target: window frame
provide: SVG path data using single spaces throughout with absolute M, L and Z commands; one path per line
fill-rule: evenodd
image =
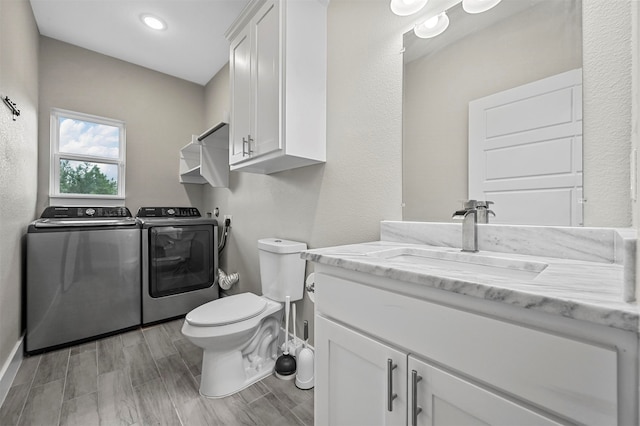
M 51 204 L 83 205 L 89 202 L 98 205 L 122 205 L 125 198 L 126 140 L 126 130 L 124 121 L 52 107 L 50 117 L 50 175 L 49 196 Z M 60 152 L 60 117 L 117 127 L 119 131 L 119 158 Z M 96 163 L 116 164 L 118 172 L 117 195 L 93 194 L 72 194 L 60 192 L 60 159 Z

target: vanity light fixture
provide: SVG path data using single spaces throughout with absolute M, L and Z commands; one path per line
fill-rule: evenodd
M 428 0 L 391 0 L 390 8 L 394 14 L 401 16 L 407 16 L 415 13 L 420 10 L 427 4 Z
M 466 13 L 475 14 L 484 12 L 492 8 L 503 0 L 462 0 L 462 6 Z
M 140 16 L 141 21 L 148 27 L 155 30 L 161 31 L 167 29 L 167 24 L 161 19 L 153 15 L 148 14 L 144 14 Z
M 432 17 L 419 24 L 415 25 L 414 30 L 415 35 L 420 38 L 431 38 L 439 35 L 445 31 L 449 25 L 449 19 L 445 12 L 443 12 L 438 15 Z
M 444 9 L 441 13 L 415 25 L 414 30 L 415 35 L 420 38 L 431 38 L 443 33 L 449 25 L 449 19 Z M 419 11 L 426 5 L 429 0 L 391 0 L 390 7 L 393 13 L 400 16 L 406 16 L 414 14 Z M 454 2 L 454 6 L 462 2 L 463 11 L 472 14 L 476 14 L 484 12 L 498 5 L 503 0 L 458 0 Z

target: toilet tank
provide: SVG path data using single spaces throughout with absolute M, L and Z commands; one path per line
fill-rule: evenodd
M 258 240 L 260 270 L 262 291 L 263 295 L 274 301 L 284 302 L 287 295 L 290 296 L 291 301 L 300 300 L 303 296 L 305 267 L 306 261 L 300 258 L 300 252 L 307 249 L 306 243 L 297 242 L 275 238 L 267 238 Z

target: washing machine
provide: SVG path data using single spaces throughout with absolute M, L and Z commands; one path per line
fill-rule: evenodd
M 197 208 L 191 207 L 141 207 L 136 215 L 141 227 L 142 295 L 142 323 L 147 324 L 166 320 L 183 316 L 194 308 L 219 297 L 218 278 L 218 222 L 214 219 L 201 216 Z
M 40 217 L 29 225 L 26 238 L 26 277 L 24 304 L 26 315 L 25 352 L 36 353 L 85 341 L 139 326 L 141 315 L 140 281 L 141 277 L 140 226 L 126 207 L 74 207 L 50 206 L 45 209 Z

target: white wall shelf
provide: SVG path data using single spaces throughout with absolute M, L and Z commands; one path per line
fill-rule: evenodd
M 220 122 L 198 136 L 194 135 L 189 143 L 180 149 L 180 154 L 179 173 L 180 183 L 199 184 L 209 184 L 214 187 L 228 187 L 229 163 L 229 128 L 228 124 L 224 122 Z

